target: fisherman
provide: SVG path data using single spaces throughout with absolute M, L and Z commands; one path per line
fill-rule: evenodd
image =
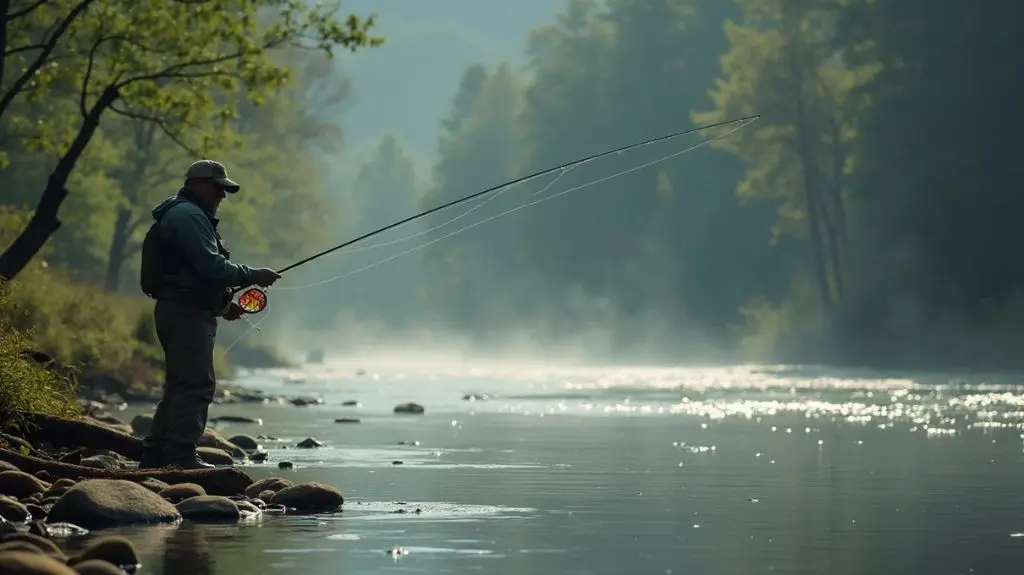
M 236 194 L 241 186 L 228 178 L 224 165 L 213 160 L 200 160 L 189 166 L 183 186 L 176 195 L 160 203 L 152 212 L 154 222 L 143 243 L 140 282 L 143 292 L 155 300 L 154 317 L 157 335 L 165 356 L 165 381 L 150 431 L 144 440 L 140 469 L 179 466 L 185 469 L 214 468 L 199 457 L 197 447 L 206 426 L 209 406 L 215 395 L 214 351 L 218 317 L 232 322 L 242 316 L 242 309 L 231 299 L 233 288 L 255 285 L 267 288 L 281 276 L 269 268 L 256 269 L 234 263 L 217 230 L 217 211 L 227 193 Z

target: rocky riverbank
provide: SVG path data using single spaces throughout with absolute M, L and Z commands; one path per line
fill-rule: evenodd
M 79 555 L 65 556 L 57 543 L 63 539 L 87 535 L 90 531 L 125 525 L 175 523 L 183 521 L 224 523 L 254 521 L 265 515 L 322 513 L 340 509 L 345 499 L 335 486 L 314 482 L 295 484 L 285 477 L 272 477 L 255 481 L 233 464 L 266 457 L 258 445 L 238 445 L 209 429 L 203 436 L 202 457 L 221 466 L 214 469 L 189 471 L 177 469 L 136 470 L 143 446 L 138 433 L 145 424 L 144 415 L 131 424 L 95 410 L 75 420 L 22 412 L 23 422 L 19 434 L 0 433 L 0 573 L 80 574 L 134 572 L 137 556 L 130 542 L 119 537 L 100 538 Z

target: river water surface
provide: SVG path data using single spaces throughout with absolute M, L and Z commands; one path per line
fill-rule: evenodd
M 220 433 L 275 436 L 282 441 L 263 441 L 272 458 L 267 464 L 245 468 L 255 479 L 277 474 L 298 481 L 324 481 L 340 487 L 347 498 L 343 513 L 303 517 L 268 517 L 250 525 L 123 529 L 143 553 L 142 573 L 243 575 L 268 574 L 487 573 L 491 575 L 550 574 L 941 574 L 1024 573 L 1024 388 L 1022 375 L 903 374 L 811 368 L 751 367 L 695 369 L 404 366 L 337 364 L 246 376 L 239 382 L 271 393 L 323 396 L 326 405 L 302 408 L 288 405 L 217 405 L 210 414 L 259 417 L 264 425 L 223 425 Z M 392 406 L 410 400 L 425 405 L 426 415 L 392 415 Z M 312 435 L 328 446 L 313 450 L 294 449 L 297 442 Z M 475 402 L 462 399 L 469 392 L 489 393 L 496 397 Z M 345 416 L 362 420 L 358 425 L 333 423 Z M 295 470 L 278 471 L 280 460 L 293 461 Z

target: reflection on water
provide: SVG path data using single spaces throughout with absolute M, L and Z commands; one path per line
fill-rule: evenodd
M 353 366 L 328 366 L 300 374 L 305 385 L 284 384 L 276 374 L 253 379 L 266 390 L 326 397 L 325 406 L 215 406 L 215 413 L 262 417 L 262 427 L 232 426 L 222 432 L 264 434 L 281 438 L 263 442 L 273 455 L 269 463 L 249 469 L 253 476 L 284 475 L 296 481 L 323 480 L 341 487 L 347 499 L 344 513 L 309 517 L 266 517 L 254 525 L 124 529 L 143 552 L 143 573 L 236 575 L 262 573 L 464 573 L 749 573 L 848 574 L 1017 573 L 1024 561 L 1024 499 L 1019 494 L 1024 461 L 1024 398 L 1012 376 L 970 380 L 933 374 L 927 378 L 807 369 L 625 370 L 433 369 L 429 377 L 406 369 L 366 368 L 379 377 L 355 377 Z M 389 408 L 403 401 L 419 401 L 428 408 L 424 416 L 395 416 Z M 328 445 L 315 451 L 289 448 L 309 435 Z M 469 391 L 487 392 L 498 399 L 471 402 L 460 399 Z M 334 425 L 340 416 L 359 416 L 361 425 Z M 279 471 L 275 465 L 284 458 L 297 463 L 295 471 Z M 358 400 L 363 407 L 342 407 L 344 400 Z

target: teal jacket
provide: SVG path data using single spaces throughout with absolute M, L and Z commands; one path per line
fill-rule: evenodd
M 170 299 L 181 299 L 182 294 L 188 296 L 189 301 L 201 300 L 203 307 L 226 305 L 224 293 L 232 288 L 253 285 L 252 268 L 231 262 L 230 257 L 217 231 L 219 220 L 188 198 L 187 190 L 183 187 L 176 195 L 165 200 L 152 210 L 152 215 L 158 222 L 158 231 L 162 240 L 177 248 L 178 256 L 171 266 L 173 271 L 165 276 L 165 295 Z

